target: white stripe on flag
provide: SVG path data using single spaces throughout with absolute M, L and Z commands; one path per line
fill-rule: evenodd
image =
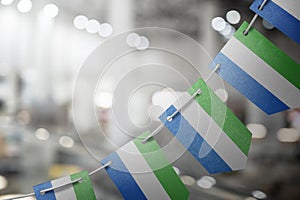
M 71 199 L 76 199 L 76 195 L 74 190 L 72 184 L 70 184 L 68 185 L 54 190 L 56 200 L 65 200 L 66 198 Z M 71 181 L 70 176 L 65 176 L 67 177 L 64 177 L 54 180 L 51 181 L 53 187 L 61 185 L 66 183 L 70 183 Z
M 239 148 L 223 131 L 218 125 L 196 101 L 192 100 L 180 113 L 190 124 L 202 137 L 216 152 L 233 171 L 239 169 L 244 168 L 247 162 L 247 157 Z M 173 106 L 178 110 L 179 105 L 191 98 L 190 94 L 186 91 Z M 194 117 L 197 115 L 198 117 Z
M 297 88 L 265 62 L 258 56 L 250 50 L 238 40 L 236 38 L 232 37 L 229 41 L 223 48 L 221 52 L 236 64 L 244 71 L 248 74 L 288 106 L 292 108 L 299 106 L 300 90 Z
M 140 188 L 148 199 L 170 199 L 169 195 L 168 195 L 155 175 L 152 171 L 152 170 L 143 156 L 135 145 L 133 141 L 131 141 L 131 142 L 116 151 L 122 161 Z M 141 172 L 139 173 L 131 173 L 133 172 Z
M 298 0 L 272 0 L 272 1 L 286 11 L 299 20 L 300 20 L 300 1 Z

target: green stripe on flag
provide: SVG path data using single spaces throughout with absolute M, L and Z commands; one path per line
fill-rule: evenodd
M 244 22 L 233 36 L 236 38 L 254 53 L 263 60 L 275 70 L 284 77 L 296 87 L 300 90 L 300 77 L 299 79 L 300 71 L 300 65 L 283 52 L 282 50 L 277 47 L 270 41 L 261 34 L 255 29 L 251 28 L 249 32 L 246 36 L 242 32 L 247 28 L 248 24 L 247 22 Z
M 244 125 L 232 112 L 206 84 L 203 79 L 199 79 L 188 91 L 190 95 L 194 94 L 198 89 L 201 89 L 201 94 L 197 95 L 195 99 L 198 103 L 212 118 L 219 126 L 228 136 L 241 150 L 247 157 L 251 141 L 251 135 L 252 135 L 249 131 Z
M 155 175 L 161 184 L 168 194 L 171 199 L 177 199 L 179 200 L 184 199 L 188 199 L 189 192 L 167 160 L 159 146 L 153 138 L 149 139 L 146 143 L 142 143 L 143 138 L 147 137 L 150 133 L 148 131 L 144 133 L 139 137 L 134 139 L 134 143 L 142 154 L 145 159 L 149 165 Z
M 71 180 L 73 181 L 77 179 L 82 178 L 83 180 L 79 182 L 73 184 L 74 191 L 78 200 L 84 199 L 85 200 L 96 200 L 93 187 L 88 173 L 87 171 L 83 171 L 72 175 L 70 175 Z

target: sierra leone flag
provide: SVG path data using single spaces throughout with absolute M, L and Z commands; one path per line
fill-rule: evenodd
M 93 187 L 88 173 L 87 171 L 83 171 L 78 173 L 47 182 L 34 186 L 33 187 L 35 194 L 37 200 L 96 200 Z M 41 195 L 41 191 L 50 188 L 55 187 L 66 184 L 66 183 L 70 183 L 70 184 L 64 186 L 47 192 Z M 78 179 L 81 178 L 82 180 L 78 182 L 71 184 L 71 182 L 76 180 Z
M 170 131 L 180 142 L 209 173 L 215 173 L 226 172 L 245 168 L 247 161 L 247 157 L 251 140 L 251 134 L 248 130 L 242 123 L 227 107 L 206 84 L 201 78 L 184 94 L 160 116 L 160 119 Z M 187 104 L 191 97 L 199 88 L 201 92 Z M 171 120 L 167 120 L 177 109 L 180 110 Z M 180 109 L 182 105 L 186 105 L 181 109 Z
M 145 199 L 158 199 L 162 200 L 169 199 L 176 199 L 180 200 L 184 199 L 188 199 L 189 193 L 184 185 L 165 157 L 160 148 L 153 138 L 149 139 L 146 143 L 142 143 L 142 139 L 149 135 L 149 132 L 146 132 L 139 137 L 133 140 L 105 158 L 100 162 L 104 165 L 112 160 L 112 164 L 105 168 L 108 174 L 119 190 L 125 199 L 130 199 L 128 200 L 136 199 L 140 200 Z
M 259 10 L 260 5 L 262 4 L 263 0 L 255 0 L 251 6 L 250 5 L 250 9 L 266 20 L 271 24 L 277 28 L 289 37 L 294 40 L 299 44 L 300 44 L 300 2 L 299 0 L 268 0 L 262 10 Z
M 257 31 L 255 29 L 251 28 L 248 34 L 244 36 L 243 31 L 247 28 L 248 23 L 244 22 L 231 39 L 226 44 L 217 55 L 209 67 L 213 69 L 216 64 L 221 64 L 217 72 L 220 76 L 242 94 L 255 104 L 261 109 L 268 114 L 271 114 L 300 106 L 300 65 L 293 60 Z

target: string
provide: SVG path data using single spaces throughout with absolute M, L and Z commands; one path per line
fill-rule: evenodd
M 169 122 L 172 121 L 173 117 L 179 112 L 188 104 L 190 103 L 190 101 L 194 99 L 197 95 L 201 93 L 201 91 L 199 88 L 190 98 L 186 103 L 182 105 L 177 109 L 176 110 L 172 115 L 168 116 L 167 115 L 167 119 Z
M 22 195 L 20 196 L 7 199 L 2 199 L 5 200 L 11 200 L 24 198 L 32 196 L 35 196 L 35 193 L 30 193 L 28 194 Z
M 221 65 L 222 64 L 217 64 L 215 68 L 213 70 L 209 75 L 205 81 L 206 83 L 211 79 L 214 74 L 219 68 Z
M 168 121 L 172 121 L 172 118 L 178 113 L 187 105 L 188 105 L 190 101 L 194 99 L 197 95 L 201 94 L 201 90 L 199 89 L 198 89 L 185 104 L 181 105 L 172 115 L 166 117 Z M 52 191 L 59 188 L 72 184 L 79 182 L 83 180 L 84 179 L 80 178 L 77 179 L 70 182 L 66 183 L 53 187 L 45 189 L 40 191 L 41 194 L 45 194 L 47 192 Z M 144 143 L 148 141 L 149 139 L 157 134 L 163 129 L 164 125 L 162 124 L 144 139 L 141 141 Z M 247 35 L 249 31 L 255 22 L 259 14 L 255 14 L 245 31 L 242 34 Z M 113 162 L 109 160 L 109 162 L 102 166 L 96 169 L 89 173 L 89 177 L 100 171 L 108 166 Z M 2 199 L 5 200 L 12 200 L 24 198 L 28 197 L 33 196 L 36 194 L 34 193 L 31 193 L 23 195 L 20 196 L 7 199 Z M 213 70 L 205 80 L 206 84 L 207 83 L 218 69 L 220 66 L 220 64 L 217 64 L 215 68 Z M 264 0 L 258 9 L 261 11 L 267 2 L 269 0 Z
M 142 140 L 142 143 L 146 143 L 149 139 L 157 134 L 163 129 L 164 125 L 162 124 L 150 134 L 145 138 Z
M 59 188 L 72 184 L 79 182 L 83 180 L 82 178 L 79 178 L 70 182 L 66 183 L 53 187 L 41 190 L 40 192 L 42 195 L 46 193 L 47 192 L 52 191 Z M 89 176 L 91 176 L 103 169 L 112 164 L 112 161 L 107 162 L 105 165 L 104 165 L 96 169 L 89 173 Z M 10 200 L 19 199 L 31 196 L 35 196 L 35 193 L 30 193 L 28 194 L 22 195 L 20 196 L 7 199 L 2 199 L 5 200 Z
M 104 165 L 103 166 L 98 168 L 99 169 L 96 169 L 88 174 L 91 176 L 103 169 L 112 164 L 112 161 L 110 161 L 108 162 Z
M 52 187 L 45 189 L 41 190 L 40 193 L 42 195 L 43 195 L 47 192 L 60 188 L 65 186 L 79 182 L 83 180 L 82 178 L 79 178 L 70 182 L 65 183 L 60 185 L 54 186 L 56 187 Z
M 245 31 L 242 33 L 245 35 L 247 35 L 251 27 L 252 27 L 258 16 L 258 14 L 255 14 L 254 17 L 253 17 Z M 260 5 L 258 9 L 261 11 L 267 2 L 269 0 L 264 0 L 261 5 Z

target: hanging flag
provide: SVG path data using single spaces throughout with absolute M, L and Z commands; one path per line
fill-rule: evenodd
M 262 4 L 263 0 L 255 0 L 251 6 L 250 5 L 250 9 L 266 20 L 271 24 L 277 28 L 289 37 L 294 40 L 299 44 L 300 44 L 300 2 L 299 0 L 268 0 L 267 2 L 262 9 L 263 10 L 259 10 L 260 5 Z
M 96 200 L 96 199 L 91 181 L 89 175 L 87 171 L 83 171 L 78 173 L 47 182 L 34 186 L 33 187 L 35 194 L 37 200 Z M 70 184 L 67 185 L 51 191 L 49 191 L 43 194 L 40 193 L 42 190 L 62 185 L 67 183 L 70 183 Z M 72 184 L 70 182 L 78 179 L 81 178 L 83 179 L 79 182 L 77 182 Z
M 163 200 L 168 199 L 188 199 L 189 193 L 188 191 L 172 167 L 168 162 L 157 143 L 151 138 L 146 143 L 142 143 L 142 139 L 149 135 L 149 132 L 146 132 L 139 137 L 135 139 L 108 156 L 101 161 L 103 165 L 112 160 L 112 164 L 105 168 L 108 174 L 118 188 L 125 199 L 159 199 Z
M 220 76 L 242 94 L 255 104 L 261 109 L 268 114 L 272 114 L 300 106 L 300 65 L 293 60 L 252 27 L 246 37 L 242 32 L 247 28 L 248 23 L 244 22 L 231 39 L 227 43 L 217 55 L 209 67 L 214 68 L 216 64 L 221 64 L 217 72 Z
M 227 107 L 206 84 L 203 79 L 199 79 L 195 84 L 161 115 L 160 119 L 169 130 L 194 157 L 210 173 L 215 173 L 226 172 L 245 168 L 251 139 L 251 134 L 248 130 L 242 123 Z M 190 101 L 191 97 L 199 88 L 202 92 L 199 94 Z M 171 119 L 167 120 L 176 110 L 180 111 Z M 180 108 L 183 104 L 187 104 L 181 110 Z

